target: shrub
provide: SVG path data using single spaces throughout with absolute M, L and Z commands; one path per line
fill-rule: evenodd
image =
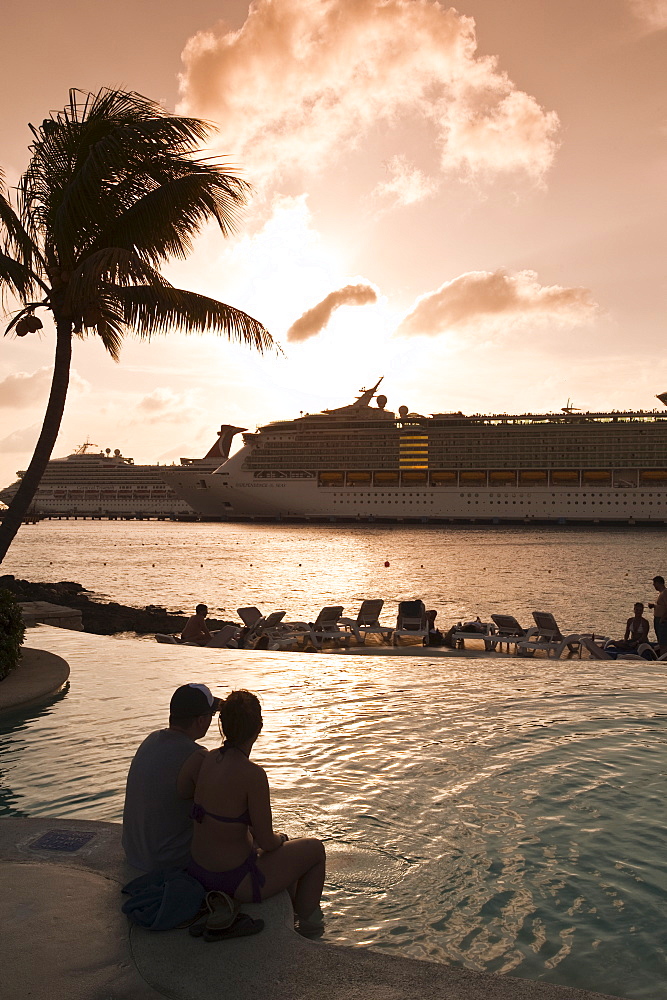
M 24 643 L 25 629 L 21 608 L 14 595 L 9 590 L 0 590 L 0 681 L 6 677 L 19 663 L 20 655 L 20 646 Z

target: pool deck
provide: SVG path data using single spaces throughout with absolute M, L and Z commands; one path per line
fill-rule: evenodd
M 48 701 L 58 695 L 68 681 L 70 670 L 68 663 L 61 657 L 53 653 L 34 648 L 22 647 L 20 664 L 6 677 L 0 683 L 0 717 L 13 714 Z
M 359 947 L 347 947 L 306 940 L 294 932 L 289 898 L 285 892 L 259 905 L 244 905 L 242 910 L 265 919 L 265 928 L 258 936 L 210 944 L 181 930 L 155 933 L 130 925 L 121 912 L 120 887 L 138 873 L 126 863 L 121 849 L 119 824 L 42 817 L 0 819 L 0 919 L 3 930 L 3 982 L 12 987 L 6 996 L 47 996 L 56 1000 L 152 1000 L 166 996 L 176 1000 L 420 1000 L 603 1000 L 603 995 L 521 979 L 480 974 L 437 963 L 415 960 Z

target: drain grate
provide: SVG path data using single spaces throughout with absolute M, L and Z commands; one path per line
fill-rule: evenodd
M 96 833 L 64 830 L 53 830 L 45 833 L 28 846 L 34 850 L 49 850 L 72 853 L 77 851 L 95 837 Z

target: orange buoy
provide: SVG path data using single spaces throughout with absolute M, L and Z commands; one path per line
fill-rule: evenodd
M 387 568 L 391 565 L 390 564 L 389 561 L 385 561 L 384 565 L 386 569 Z

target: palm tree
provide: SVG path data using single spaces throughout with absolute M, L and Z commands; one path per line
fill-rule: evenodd
M 210 126 L 200 120 L 168 114 L 157 104 L 139 94 L 104 88 L 94 95 L 71 90 L 68 106 L 31 129 L 34 136 L 28 168 L 18 184 L 15 210 L 0 178 L 0 291 L 22 304 L 5 330 L 21 337 L 42 327 L 34 311 L 41 307 L 51 312 L 56 328 L 55 358 L 51 390 L 41 431 L 31 462 L 0 526 L 0 563 L 30 506 L 53 449 L 60 428 L 68 386 L 73 336 L 97 335 L 113 359 L 117 361 L 124 334 L 131 331 L 144 338 L 176 328 L 189 332 L 214 331 L 262 351 L 275 344 L 263 325 L 248 315 L 217 300 L 171 286 L 157 268 L 171 257 L 185 258 L 191 250 L 193 238 L 207 221 L 215 220 L 225 236 L 233 232 L 240 208 L 246 201 L 249 186 L 231 171 L 194 155 L 199 143 L 210 133 Z

